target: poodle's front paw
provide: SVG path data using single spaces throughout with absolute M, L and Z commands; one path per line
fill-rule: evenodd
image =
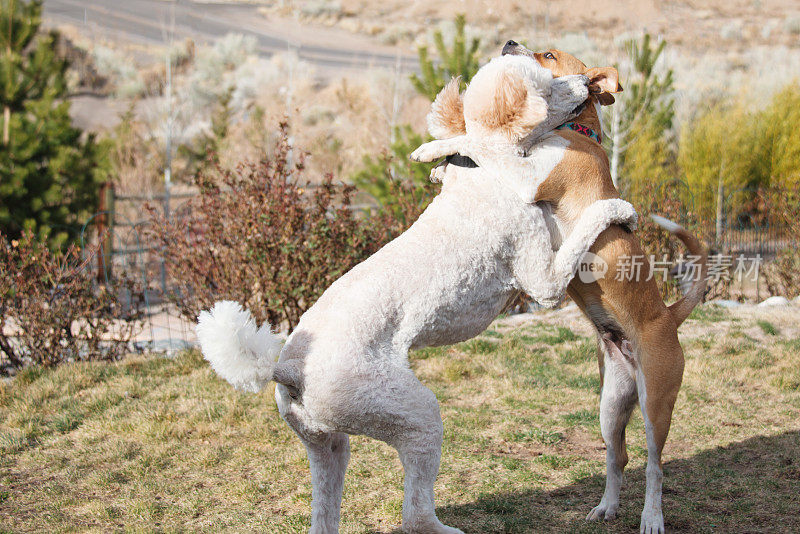
M 602 205 L 611 223 L 621 224 L 627 227 L 631 230 L 635 230 L 638 225 L 638 215 L 633 206 L 628 202 L 621 199 L 607 199 L 598 201 Z
M 442 183 L 446 172 L 447 164 L 448 163 L 442 162 L 431 169 L 430 176 L 430 181 L 433 183 Z
M 431 162 L 441 157 L 442 157 L 436 141 L 433 141 L 423 144 L 411 153 L 410 158 L 411 160 L 419 162 Z

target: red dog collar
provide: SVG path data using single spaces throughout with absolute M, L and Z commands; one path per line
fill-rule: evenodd
M 573 122 L 568 122 L 563 124 L 555 129 L 569 129 L 584 135 L 591 138 L 600 144 L 602 144 L 602 139 L 600 135 L 592 129 L 586 126 Z

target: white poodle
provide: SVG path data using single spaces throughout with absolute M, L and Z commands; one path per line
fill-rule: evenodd
M 311 533 L 338 533 L 343 482 L 349 456 L 349 434 L 363 434 L 385 441 L 397 449 L 405 471 L 403 527 L 409 533 L 456 533 L 460 530 L 443 525 L 435 515 L 434 484 L 439 468 L 443 428 L 436 397 L 413 375 L 408 362 L 408 349 L 456 343 L 482 333 L 518 289 L 543 302 L 559 301 L 581 258 L 599 233 L 612 223 L 636 224 L 634 208 L 622 200 L 601 200 L 586 210 L 579 225 L 554 255 L 540 208 L 522 199 L 519 184 L 506 183 L 501 174 L 450 165 L 440 194 L 407 231 L 332 284 L 303 316 L 283 347 L 265 324 L 258 329 L 250 314 L 234 302 L 218 302 L 211 311 L 199 314 L 197 331 L 203 353 L 217 373 L 235 386 L 256 392 L 272 379 L 278 383 L 275 395 L 280 413 L 300 438 L 308 451 L 313 485 Z M 548 119 L 548 110 L 567 110 L 553 120 L 556 125 L 571 117 L 571 111 L 587 98 L 586 80 L 579 76 L 556 80 L 529 57 L 507 56 L 490 61 L 474 78 L 464 97 L 465 114 L 502 131 L 509 143 L 531 142 L 527 134 Z M 534 184 L 545 177 L 530 177 Z

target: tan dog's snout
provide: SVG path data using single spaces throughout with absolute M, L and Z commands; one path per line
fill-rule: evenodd
M 501 52 L 501 56 L 510 55 L 516 55 L 534 58 L 534 53 L 522 45 L 513 40 L 510 40 L 505 43 Z

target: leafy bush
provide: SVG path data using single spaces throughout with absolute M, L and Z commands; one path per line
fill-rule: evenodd
M 763 145 L 765 149 L 760 154 L 762 158 L 762 165 L 766 167 L 769 178 L 769 185 L 797 190 L 800 185 L 800 89 L 796 83 L 791 83 L 773 96 L 768 107 L 763 112 L 763 118 L 761 122 L 765 133 Z
M 704 218 L 713 221 L 718 205 L 718 191 L 722 188 L 723 202 L 727 202 L 730 192 L 756 187 L 765 182 L 765 169 L 759 168 L 764 161 L 763 130 L 759 116 L 740 106 L 731 106 L 727 104 L 717 104 L 704 111 L 685 126 L 682 134 L 678 157 L 678 161 L 689 187 L 683 196 L 685 200 L 691 201 Z M 734 203 L 724 209 L 740 209 L 742 198 L 730 198 Z
M 407 186 L 415 189 L 421 194 L 430 187 L 430 171 L 434 164 L 416 162 L 409 160 L 409 154 L 422 144 L 431 140 L 431 136 L 418 134 L 409 125 L 404 125 L 395 129 L 395 139 L 390 145 L 387 151 L 379 156 L 365 155 L 362 161 L 363 167 L 352 176 L 353 183 L 361 190 L 371 195 L 382 207 L 392 203 L 394 198 L 394 189 L 398 180 L 402 178 Z
M 757 191 L 762 188 L 792 189 L 800 185 L 800 100 L 800 91 L 795 84 L 791 84 L 775 94 L 763 110 L 752 110 L 744 104 L 717 103 L 710 106 L 687 123 L 682 132 L 678 157 L 678 162 L 692 195 L 685 195 L 706 218 L 712 219 L 717 208 L 719 187 L 722 191 L 723 209 L 730 218 L 749 215 L 749 208 L 757 198 Z
M 183 315 L 193 321 L 200 311 L 223 299 L 237 300 L 251 310 L 259 321 L 293 329 L 301 316 L 331 283 L 405 229 L 423 209 L 426 199 L 410 186 L 395 181 L 391 202 L 385 209 L 372 213 L 358 213 L 351 209 L 352 186 L 334 184 L 329 174 L 319 186 L 312 188 L 304 179 L 303 160 L 297 156 L 297 149 L 290 149 L 286 124 L 282 124 L 281 135 L 272 159 L 239 165 L 234 169 L 223 169 L 216 163 L 211 171 L 196 177 L 202 193 L 188 205 L 189 218 L 167 220 L 153 209 L 151 236 L 162 249 L 170 276 L 177 290 L 171 295 Z
M 88 259 L 82 259 L 81 251 L 73 245 L 64 252 L 53 252 L 45 242 L 37 240 L 31 232 L 24 232 L 20 238 L 9 242 L 0 234 L 0 373 L 8 373 L 33 364 L 49 366 L 68 361 L 89 360 L 116 360 L 124 354 L 137 327 L 141 301 L 133 283 L 123 277 L 104 285 L 96 284 L 90 272 L 90 264 L 97 250 L 89 249 Z M 128 296 L 125 306 L 120 301 L 119 296 Z
M 688 253 L 674 237 L 652 221 L 648 215 L 652 214 L 659 215 L 679 223 L 696 233 L 698 227 L 696 215 L 684 205 L 676 191 L 682 187 L 678 181 L 659 183 L 642 183 L 635 191 L 634 197 L 629 199 L 634 205 L 639 215 L 639 224 L 636 234 L 640 240 L 644 253 L 648 258 L 652 257 L 657 261 L 662 261 L 666 258 L 670 265 L 674 265 L 677 259 Z M 665 279 L 661 278 L 657 280 L 660 286 L 661 293 L 666 298 L 676 298 L 680 296 L 676 282 L 672 277 Z

